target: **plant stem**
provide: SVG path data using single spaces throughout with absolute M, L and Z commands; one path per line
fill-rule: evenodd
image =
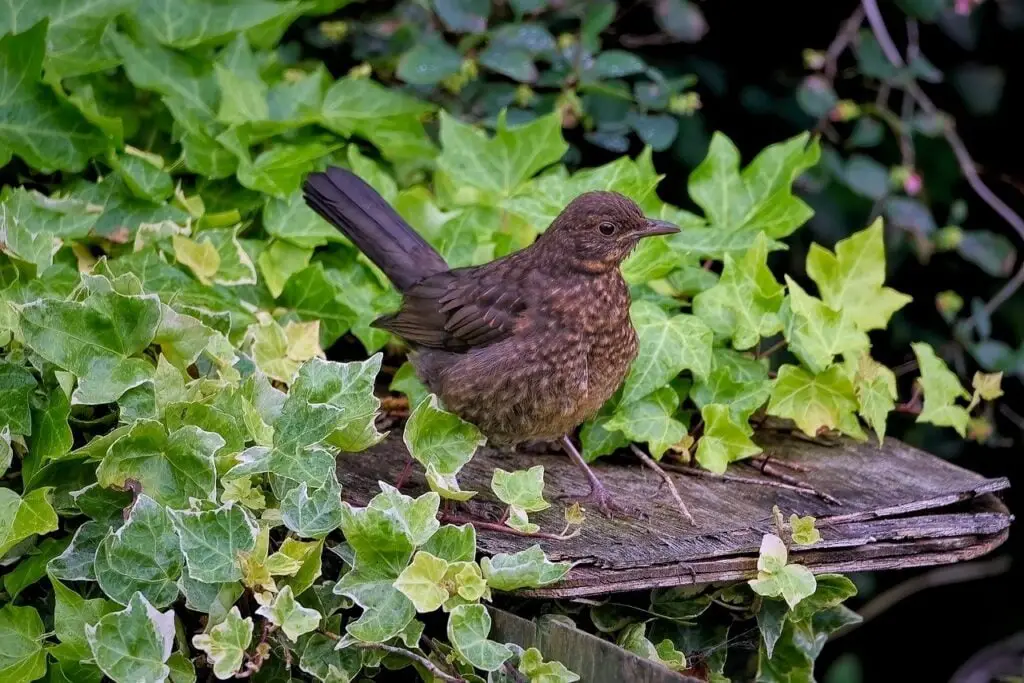
M 392 654 L 405 657 L 418 663 L 428 670 L 435 677 L 450 683 L 466 683 L 465 679 L 458 676 L 451 675 L 440 668 L 428 659 L 409 650 L 402 648 L 383 644 L 373 643 L 354 643 L 354 646 L 365 649 L 377 649 Z
M 440 523 L 457 525 L 470 524 L 475 528 L 509 534 L 518 536 L 563 541 L 572 538 L 580 533 L 580 528 L 568 535 L 562 535 L 543 532 L 527 532 L 518 530 L 500 523 L 486 521 L 442 512 L 439 518 Z
M 696 526 L 695 520 L 680 495 L 675 485 L 670 476 L 661 466 L 634 444 L 630 444 L 631 450 L 641 461 L 645 465 L 656 472 L 665 482 L 668 486 L 672 496 L 675 500 L 680 511 L 692 526 Z

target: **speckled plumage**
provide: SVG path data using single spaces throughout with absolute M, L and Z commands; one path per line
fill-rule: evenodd
M 422 382 L 443 401 L 444 407 L 477 426 L 493 445 L 508 446 L 527 441 L 561 439 L 597 412 L 622 384 L 637 353 L 637 337 L 629 318 L 630 294 L 619 267 L 642 237 L 676 232 L 676 227 L 646 218 L 634 201 L 614 192 L 589 192 L 574 199 L 534 243 L 524 249 L 482 265 L 453 269 L 374 191 L 354 174 L 335 168 L 311 175 L 304 186 L 308 204 L 345 234 L 393 281 L 404 297 L 400 309 L 375 321 L 374 326 L 391 331 L 409 344 L 411 361 Z M 600 485 L 587 469 L 595 488 Z

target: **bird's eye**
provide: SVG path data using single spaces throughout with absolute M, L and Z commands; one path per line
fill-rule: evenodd
M 614 234 L 616 227 L 614 223 L 608 222 L 602 222 L 599 226 L 599 230 L 602 234 L 606 236 L 610 236 Z

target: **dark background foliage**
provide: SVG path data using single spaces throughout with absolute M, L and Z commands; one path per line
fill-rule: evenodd
M 685 178 L 703 157 L 712 131 L 721 130 L 739 146 L 745 162 L 762 147 L 807 129 L 822 135 L 826 150 L 821 164 L 803 179 L 802 194 L 817 213 L 772 265 L 799 274 L 810 242 L 830 246 L 880 215 L 886 216 L 890 286 L 914 296 L 914 302 L 896 315 L 889 330 L 872 336 L 877 359 L 891 366 L 912 369 L 908 342 L 920 338 L 933 344 L 968 385 L 975 370 L 1004 372 L 1004 396 L 972 429 L 970 440 L 958 440 L 949 430 L 916 428 L 912 414 L 893 414 L 889 433 L 987 476 L 1008 476 L 1014 486 L 1006 498 L 1012 510 L 1022 509 L 1024 412 L 1024 294 L 1016 292 L 989 316 L 979 311 L 1018 268 L 1022 237 L 968 186 L 949 144 L 919 108 L 904 109 L 899 84 L 886 85 L 885 61 L 869 33 L 853 35 L 852 45 L 839 56 L 831 86 L 824 54 L 858 6 L 857 2 L 593 2 L 459 1 L 352 4 L 327 17 L 297 23 L 288 34 L 302 53 L 323 58 L 335 74 L 372 67 L 374 78 L 441 103 L 464 117 L 491 123 L 500 107 L 509 107 L 510 122 L 557 109 L 563 112 L 572 165 L 593 166 L 652 145 L 656 167 L 667 176 L 658 190 L 666 200 L 687 206 Z M 903 56 L 916 45 L 922 57 L 911 71 L 920 89 L 952 119 L 985 184 L 1020 214 L 1024 209 L 1024 164 L 1019 123 L 1024 117 L 1023 101 L 1012 97 L 1024 84 L 1024 1 L 985 0 L 981 3 L 905 0 L 880 7 L 890 35 Z M 893 680 L 947 680 L 977 650 L 1024 631 L 1023 543 L 1014 532 L 994 557 L 1012 559 L 996 576 L 929 588 L 902 600 L 825 649 L 816 668 L 819 676 L 832 683 Z M 925 576 L 927 570 L 904 570 L 855 577 L 862 592 L 848 606 L 857 609 L 890 587 Z M 902 141 L 882 122 L 888 114 L 913 131 Z M 975 332 L 960 335 L 955 328 L 974 313 Z M 905 400 L 911 393 L 910 379 L 903 378 L 899 392 Z M 517 18 L 538 28 L 517 35 Z

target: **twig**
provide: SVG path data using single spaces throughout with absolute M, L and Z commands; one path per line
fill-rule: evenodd
M 852 624 L 834 633 L 833 638 L 846 634 L 888 610 L 901 601 L 920 591 L 941 586 L 983 579 L 1001 575 L 1010 570 L 1011 557 L 1003 555 L 992 559 L 936 568 L 901 583 L 878 595 L 863 606 L 858 612 L 862 620 L 856 624 Z
M 357 647 L 365 649 L 377 649 L 392 654 L 405 657 L 414 661 L 420 664 L 425 668 L 434 676 L 450 683 L 466 683 L 466 679 L 449 674 L 428 659 L 409 650 L 402 648 L 384 644 L 372 643 L 352 643 Z
M 760 470 L 768 466 L 769 462 L 790 470 L 803 473 L 809 472 L 811 469 L 804 465 L 779 459 L 774 459 L 769 455 L 763 455 L 750 458 L 750 462 L 758 465 Z
M 672 496 L 675 500 L 680 511 L 692 526 L 696 526 L 695 520 L 680 495 L 674 483 L 669 475 L 661 466 L 634 444 L 630 444 L 631 450 L 641 461 L 645 465 L 655 471 L 665 482 L 668 486 Z
M 562 541 L 570 539 L 579 534 L 581 530 L 577 529 L 570 535 L 562 535 L 543 532 L 529 532 L 521 531 L 505 525 L 494 522 L 489 522 L 472 518 L 442 512 L 439 517 L 439 521 L 444 524 L 452 524 L 456 525 L 469 524 L 475 528 L 524 537 L 528 537 Z
M 411 455 L 408 455 L 406 463 L 395 482 L 394 487 L 397 489 L 401 489 L 404 485 L 410 473 L 414 461 Z
M 729 474 L 719 474 L 694 467 L 665 463 L 661 465 L 666 470 L 694 477 L 713 479 L 740 484 L 762 486 L 805 493 L 814 495 L 818 493 L 813 489 L 764 479 L 752 478 Z
M 1024 239 L 1024 219 L 993 193 L 980 177 L 975 164 L 962 140 L 956 131 L 954 123 L 950 118 L 944 116 L 943 135 L 953 152 L 963 175 L 974 192 Z M 958 331 L 963 338 L 974 329 L 982 316 L 989 317 L 1019 289 L 1024 285 L 1024 258 L 1017 272 L 983 307 L 958 326 Z M 868 21 L 886 57 L 892 64 L 900 68 L 904 67 L 905 63 L 887 30 L 876 0 L 860 0 Z M 933 116 L 940 115 L 938 108 L 914 81 L 909 81 L 904 87 L 925 113 Z
M 835 79 L 837 71 L 837 63 L 839 58 L 852 42 L 864 20 L 864 9 L 858 6 L 850 17 L 844 21 L 839 32 L 826 50 L 824 71 L 826 76 L 830 81 Z
M 244 670 L 235 674 L 233 678 L 240 679 L 248 678 L 258 673 L 266 660 L 269 656 L 271 650 L 267 642 L 270 634 L 276 627 L 268 621 L 263 622 L 261 637 L 254 650 L 253 654 L 245 653 L 247 659 Z
M 774 477 L 785 483 L 804 491 L 812 493 L 816 496 L 825 501 L 835 505 L 842 505 L 841 501 L 827 493 L 817 490 L 811 484 L 776 469 L 767 463 L 757 466 L 751 463 L 743 463 L 748 466 L 757 469 L 766 475 Z
M 766 350 L 762 352 L 759 351 L 756 355 L 757 359 L 769 357 L 787 345 L 788 342 L 784 339 L 782 339 L 770 347 Z

